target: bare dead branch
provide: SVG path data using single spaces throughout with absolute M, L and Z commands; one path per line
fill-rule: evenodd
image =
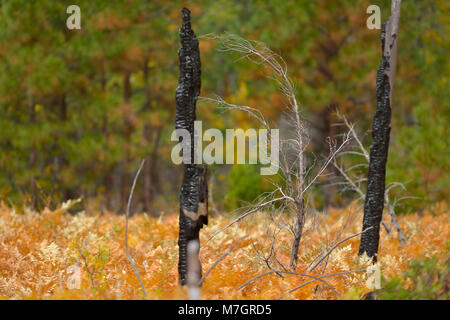
M 285 199 L 285 197 L 278 197 L 280 198 L 273 199 L 271 200 L 256 206 L 256 207 L 243 214 L 237 218 L 232 221 L 224 227 L 218 230 L 203 243 L 200 248 L 204 246 L 218 234 L 225 230 L 234 224 L 238 222 L 246 217 L 251 214 L 261 209 L 266 206 L 271 204 Z
M 309 272 L 313 271 L 326 257 L 330 255 L 332 251 L 336 249 L 339 245 L 348 240 L 360 235 L 365 232 L 373 228 L 373 227 L 374 226 L 370 227 L 361 232 L 354 234 L 341 240 L 331 247 L 326 253 L 326 254 L 321 257 L 313 266 L 308 269 Z
M 334 289 L 329 283 L 324 280 L 322 280 L 323 276 L 318 277 L 307 274 L 288 271 L 283 271 L 279 270 L 275 271 L 273 270 L 261 274 L 249 280 L 242 284 L 235 290 L 231 293 L 233 294 L 242 289 L 251 283 L 258 279 L 267 275 L 272 274 L 280 273 L 299 276 L 310 278 L 312 278 L 314 282 L 315 281 L 317 280 L 322 282 L 336 294 L 341 296 L 341 294 Z
M 144 295 L 147 296 L 147 293 L 144 286 L 142 281 L 139 275 L 136 267 L 134 261 L 129 252 L 128 239 L 128 226 L 129 214 L 131 206 L 132 199 L 135 187 L 140 173 L 142 169 L 145 162 L 145 160 L 142 160 L 139 168 L 134 178 L 127 205 L 126 215 L 125 236 L 125 243 L 126 253 L 127 257 L 130 262 L 138 280 Z
M 307 285 L 308 284 L 324 278 L 341 275 L 344 275 L 354 273 L 365 272 L 368 270 L 364 269 L 359 269 L 361 270 L 354 270 L 342 272 L 334 273 L 316 277 L 316 279 L 311 280 L 304 283 L 292 289 L 291 289 L 276 299 L 277 300 L 281 300 L 284 295 L 289 294 Z
M 200 279 L 199 283 L 200 287 L 202 285 L 204 281 L 213 269 L 224 259 L 230 254 L 234 247 L 242 241 L 245 237 L 246 236 L 243 237 L 237 241 L 225 251 L 225 253 L 216 260 L 205 273 L 201 279 Z

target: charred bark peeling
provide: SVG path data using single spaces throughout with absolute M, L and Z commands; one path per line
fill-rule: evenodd
M 185 129 L 189 131 L 191 135 L 191 141 L 189 141 L 191 149 L 191 164 L 184 164 L 184 174 L 181 188 L 180 197 L 179 236 L 178 242 L 179 248 L 179 262 L 178 266 L 179 276 L 179 280 L 182 285 L 186 285 L 187 270 L 188 266 L 187 247 L 189 241 L 195 240 L 199 241 L 199 232 L 203 225 L 207 223 L 207 200 L 206 167 L 200 167 L 194 164 L 194 122 L 196 119 L 196 103 L 200 93 L 201 83 L 201 65 L 199 51 L 199 43 L 191 27 L 190 18 L 190 11 L 184 7 L 182 10 L 182 26 L 179 33 L 181 41 L 181 47 L 178 53 L 179 57 L 180 71 L 178 86 L 175 97 L 176 103 L 176 114 L 175 125 L 176 129 Z M 201 269 L 200 271 L 199 280 L 201 277 Z M 198 258 L 198 251 L 196 255 Z
M 359 251 L 359 256 L 365 253 L 376 262 L 379 242 L 379 233 L 384 204 L 385 182 L 386 165 L 388 154 L 390 131 L 391 112 L 390 97 L 390 84 L 389 79 L 390 57 L 384 55 L 385 49 L 386 29 L 387 21 L 382 26 L 381 36 L 382 48 L 382 57 L 380 65 L 377 71 L 376 86 L 377 106 L 372 125 L 372 132 L 373 142 L 370 149 L 370 160 L 368 174 L 368 180 L 366 196 L 364 207 L 363 230 L 373 227 L 361 235 L 361 239 Z

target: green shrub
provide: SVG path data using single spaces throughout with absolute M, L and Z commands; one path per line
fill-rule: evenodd
M 228 210 L 233 210 L 246 204 L 253 201 L 265 192 L 271 192 L 274 188 L 269 180 L 277 176 L 264 176 L 260 175 L 260 167 L 257 165 L 250 165 L 247 164 L 243 165 L 234 165 L 230 171 L 227 180 L 227 184 L 228 190 L 225 197 L 225 205 Z
M 439 263 L 437 259 L 433 257 L 413 261 L 403 273 L 401 277 L 394 277 L 388 280 L 382 278 L 383 288 L 378 295 L 379 300 L 447 300 L 449 296 L 450 284 L 450 259 L 443 263 Z

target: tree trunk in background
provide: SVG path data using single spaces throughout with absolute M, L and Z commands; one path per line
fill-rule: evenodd
M 124 75 L 124 81 L 123 96 L 124 100 L 123 113 L 123 126 L 124 148 L 124 156 L 122 166 L 121 189 L 121 212 L 125 212 L 126 210 L 128 194 L 128 189 L 130 184 L 130 180 L 128 175 L 128 171 L 130 159 L 131 135 L 132 128 L 131 119 L 131 115 L 132 109 L 130 105 L 131 91 L 131 87 L 130 78 L 131 74 L 128 70 Z
M 150 214 L 151 210 L 151 202 L 153 197 L 152 190 L 152 170 L 153 166 L 152 157 L 152 152 L 148 152 L 145 157 L 144 178 L 144 211 Z M 146 58 L 144 62 L 143 72 L 144 76 L 145 96 L 145 101 L 143 111 L 146 112 L 151 110 L 151 94 L 149 84 L 149 75 L 148 58 Z M 152 140 L 153 132 L 150 122 L 146 122 L 144 129 L 144 139 L 146 146 L 150 145 Z
M 182 285 L 185 285 L 187 280 L 188 263 L 187 248 L 190 241 L 199 241 L 199 232 L 203 225 L 207 223 L 207 190 L 206 167 L 200 167 L 194 164 L 194 122 L 196 118 L 196 105 L 197 99 L 200 93 L 201 83 L 201 66 L 198 41 L 191 27 L 190 18 L 190 11 L 184 7 L 182 10 L 182 26 L 179 33 L 181 41 L 181 47 L 178 52 L 180 73 L 178 85 L 175 98 L 176 102 L 176 116 L 175 125 L 176 129 L 186 129 L 190 134 L 191 164 L 184 164 L 184 174 L 181 188 L 180 197 L 179 236 L 178 242 L 179 248 L 179 262 L 178 266 L 179 280 Z M 199 263 L 198 250 L 194 254 Z M 201 267 L 199 271 L 199 280 L 201 277 Z
M 162 191 L 162 187 L 160 181 L 160 177 L 158 165 L 159 160 L 158 150 L 161 139 L 161 135 L 162 133 L 163 127 L 158 127 L 156 133 L 153 144 L 154 146 L 151 155 L 152 168 L 151 169 L 151 179 L 153 180 L 152 189 L 152 193 L 154 194 L 158 194 Z
M 67 100 L 67 94 L 64 92 L 60 97 L 60 114 L 59 116 L 61 124 L 64 126 L 68 119 Z M 77 197 L 76 193 L 75 193 L 71 187 L 64 186 L 64 183 L 63 181 L 60 181 L 63 185 L 61 185 L 61 189 L 63 193 L 63 199 L 64 201 L 70 199 L 76 199 Z M 69 165 L 68 161 L 65 154 L 61 152 L 61 156 L 57 156 L 57 160 L 59 167 L 61 171 L 66 167 Z
M 396 65 L 399 21 L 401 0 L 392 0 L 391 15 L 389 19 L 383 24 L 381 33 L 382 51 L 382 57 L 380 65 L 377 72 L 376 87 L 377 103 L 377 108 L 374 116 L 372 128 L 373 143 L 370 149 L 370 160 L 369 165 L 367 189 L 364 207 L 363 231 L 369 228 L 372 228 L 366 232 L 362 233 L 359 251 L 359 255 L 366 253 L 376 263 L 379 243 L 379 233 L 384 204 L 385 182 L 386 165 L 388 154 L 391 116 L 391 103 L 393 100 L 393 93 Z
M 145 202 L 144 200 L 145 209 L 147 213 L 151 213 L 151 203 L 155 194 L 160 192 L 160 185 L 158 167 L 158 150 L 161 138 L 162 127 L 158 127 L 156 130 L 155 136 L 153 140 L 153 147 L 151 152 L 147 155 L 146 160 L 144 182 Z
M 104 209 L 108 210 L 108 211 L 112 210 L 111 205 L 112 181 L 113 181 L 112 177 L 111 168 L 108 163 L 105 167 L 105 171 L 103 179 L 104 192 L 105 196 L 105 200 Z M 102 133 L 104 137 L 108 140 L 109 131 L 108 130 L 108 115 L 106 110 L 103 115 L 102 124 Z M 106 82 L 107 84 L 106 75 L 106 71 L 102 62 L 101 75 L 101 90 L 103 95 L 106 94 Z
M 60 121 L 62 122 L 66 122 L 67 120 L 67 108 L 66 93 L 64 93 L 61 95 L 60 102 Z
M 36 208 L 37 196 L 36 189 L 35 174 L 34 169 L 35 171 L 35 166 L 37 159 L 37 155 L 36 148 L 34 140 L 34 137 L 31 137 L 32 141 L 29 153 L 29 170 L 31 171 L 31 175 L 29 180 L 30 192 L 31 199 L 30 204 L 32 208 Z M 34 99 L 32 92 L 30 87 L 28 87 L 28 93 L 27 91 L 28 99 L 29 123 L 32 128 L 36 123 L 36 113 Z

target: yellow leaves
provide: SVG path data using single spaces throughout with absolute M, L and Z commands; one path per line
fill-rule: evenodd
M 175 24 L 168 24 L 167 26 L 167 30 L 172 31 L 178 30 L 178 26 Z
M 246 82 L 242 81 L 239 81 L 239 86 L 235 94 L 231 96 L 230 95 L 229 101 L 234 104 L 239 104 L 246 100 L 248 96 L 248 90 Z
M 61 213 L 65 213 L 74 206 L 79 203 L 81 203 L 82 198 L 79 198 L 74 200 L 70 199 L 64 202 L 63 203 L 60 208 Z
M 46 210 L 42 213 L 30 212 L 26 214 L 19 214 L 7 208 L 0 208 L 0 297 L 25 299 L 142 299 L 138 281 L 125 255 L 124 240 L 124 216 L 106 214 L 98 218 L 86 213 L 71 215 L 65 213 L 74 203 L 69 201 L 54 211 Z M 284 279 L 274 274 L 259 278 L 241 290 L 235 291 L 243 283 L 267 271 L 267 266 L 261 258 L 261 252 L 268 254 L 270 250 L 269 242 L 265 240 L 264 213 L 260 212 L 251 219 L 239 223 L 219 234 L 200 250 L 204 273 L 229 248 L 239 239 L 245 236 L 209 274 L 202 288 L 202 299 L 276 299 L 283 293 L 311 279 L 294 275 L 285 275 Z M 177 275 L 178 243 L 178 217 L 175 213 L 155 218 L 142 214 L 137 214 L 130 219 L 129 237 L 130 251 L 149 295 L 147 299 L 182 299 L 187 297 L 186 291 L 178 286 Z M 449 237 L 448 208 L 445 204 L 438 204 L 422 215 L 416 214 L 399 217 L 400 225 L 408 239 L 405 246 L 400 246 L 394 235 L 390 236 L 381 228 L 381 243 L 378 263 L 384 276 L 401 273 L 410 261 L 426 254 L 432 254 L 445 260 L 448 250 L 445 244 Z M 320 216 L 317 229 L 312 228 L 302 241 L 297 272 L 308 274 L 308 263 L 324 250 L 337 241 L 360 231 L 362 219 L 347 219 L 348 215 L 361 213 L 350 207 L 343 209 L 337 209 Z M 343 271 L 375 268 L 367 256 L 357 257 L 359 241 L 357 237 L 340 244 L 330 255 L 324 275 Z M 329 277 L 324 279 L 345 298 L 358 299 L 370 288 L 377 287 L 379 268 L 366 273 L 349 274 Z M 287 295 L 282 299 L 334 299 L 339 298 L 326 286 L 318 281 L 308 285 Z M 291 239 L 287 231 L 279 235 L 276 258 L 288 266 Z M 201 231 L 201 243 L 233 219 L 222 217 L 210 218 L 210 224 Z M 312 275 L 319 276 L 325 264 L 321 264 Z
M 63 231 L 64 236 L 69 237 L 73 237 L 83 233 L 91 228 L 95 220 L 93 217 L 87 217 L 85 213 L 84 212 L 80 212 L 72 218 L 69 222 L 67 226 Z
M 132 234 L 131 233 L 128 237 L 128 241 L 130 246 L 136 246 L 138 245 L 140 240 L 136 235 Z
M 41 112 L 43 110 L 43 106 L 40 104 L 35 104 L 35 112 Z
M 63 264 L 66 260 L 68 257 L 67 253 L 67 249 L 65 250 L 59 247 L 55 242 L 51 242 L 49 245 L 46 239 L 40 245 L 40 251 L 38 252 L 38 256 L 43 263 L 48 263 L 52 265 L 52 266 L 56 266 L 58 264 Z
M 330 257 L 339 269 L 343 271 L 348 270 L 350 266 L 349 267 L 348 261 L 350 261 L 349 256 L 352 252 L 352 244 L 348 244 L 347 246 L 344 246 L 340 248 L 335 249 L 330 255 Z
M 359 258 L 359 262 L 358 260 L 360 266 L 368 267 L 371 263 L 372 262 L 372 258 L 369 257 L 365 251 L 361 256 L 357 257 Z

